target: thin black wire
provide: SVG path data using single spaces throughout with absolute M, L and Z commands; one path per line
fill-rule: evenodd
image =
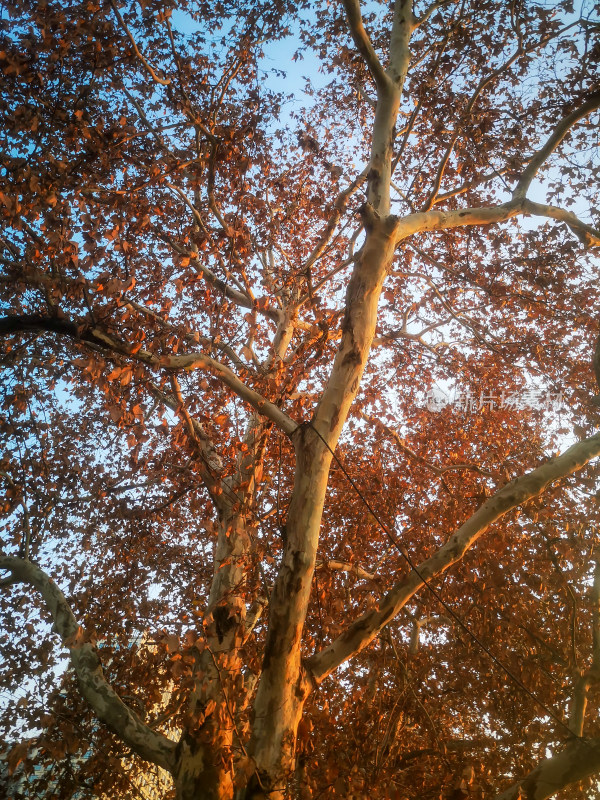
M 390 541 L 424 585 L 448 613 L 467 634 L 510 679 L 517 686 L 552 719 L 572 737 L 582 740 L 585 738 L 574 733 L 568 725 L 551 709 L 542 702 L 518 677 L 502 660 L 495 655 L 441 596 L 437 590 L 433 587 L 413 562 L 406 548 L 395 537 L 363 494 L 347 471 L 339 458 L 316 428 L 310 423 L 306 423 L 317 435 L 331 454 L 356 493 Z M 232 499 L 241 500 L 234 491 L 223 482 L 224 486 Z M 200 456 L 209 472 L 213 471 L 203 453 L 199 451 Z M 258 514 L 250 509 L 258 522 L 262 522 Z
M 498 658 L 447 603 L 414 564 L 407 550 L 390 531 L 372 506 L 362 493 L 338 457 L 320 433 L 312 424 L 308 423 L 309 427 L 316 433 L 333 457 L 356 493 L 391 542 L 425 586 L 449 614 L 468 635 L 509 678 L 543 710 L 550 717 L 569 733 L 570 737 L 581 739 L 585 738 L 574 733 L 564 721 L 552 710 L 545 705 L 512 671 L 502 660 Z

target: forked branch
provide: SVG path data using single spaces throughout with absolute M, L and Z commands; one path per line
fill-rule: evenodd
M 159 357 L 154 354 L 142 349 L 137 350 L 107 334 L 97 327 L 78 325 L 70 320 L 34 315 L 11 315 L 0 319 L 0 336 L 14 334 L 25 331 L 46 331 L 56 333 L 93 346 L 110 350 L 112 353 L 129 357 L 156 369 L 161 369 L 169 371 L 203 369 L 211 373 L 260 414 L 266 417 L 279 427 L 289 436 L 297 429 L 297 424 L 276 405 L 248 386 L 229 368 L 204 353 L 193 353 L 186 355 Z
M 544 163 L 564 139 L 575 124 L 600 107 L 600 91 L 592 93 L 584 103 L 562 119 L 555 127 L 545 144 L 531 158 L 516 186 L 511 200 L 501 205 L 475 208 L 467 208 L 444 211 L 428 210 L 410 214 L 396 220 L 395 231 L 396 245 L 415 233 L 479 225 L 485 226 L 500 223 L 520 215 L 531 215 L 544 217 L 565 223 L 586 247 L 600 246 L 600 231 L 584 222 L 572 212 L 552 205 L 537 203 L 527 199 L 526 195 L 531 183 Z

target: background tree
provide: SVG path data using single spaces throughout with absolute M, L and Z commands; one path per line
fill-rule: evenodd
M 1 235 L 3 502 L 3 730 L 10 743 L 30 729 L 42 730 L 35 757 L 62 762 L 68 754 L 87 753 L 62 773 L 61 794 L 140 796 L 123 764 L 149 762 L 171 773 L 176 798 L 391 797 L 584 797 L 600 764 L 600 729 L 586 708 L 597 701 L 600 667 L 597 466 L 600 444 L 592 355 L 598 332 L 597 227 L 598 7 L 497 0 L 326 2 L 34 2 L 3 5 Z M 321 89 L 307 80 L 306 107 L 285 96 L 272 48 L 292 33 L 301 57 L 319 58 Z M 462 405 L 428 410 L 425 392 L 436 386 L 462 391 Z M 522 399 L 531 391 L 564 397 L 549 414 Z M 31 759 L 23 742 L 8 753 L 10 769 Z M 65 647 L 71 670 L 59 677 Z

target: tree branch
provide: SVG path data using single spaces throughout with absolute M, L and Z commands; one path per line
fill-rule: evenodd
M 500 66 L 482 79 L 477 86 L 471 96 L 464 112 L 457 122 L 450 138 L 450 140 L 438 166 L 431 191 L 424 205 L 423 210 L 429 210 L 434 204 L 436 200 L 446 168 L 460 134 L 464 129 L 463 125 L 465 120 L 470 116 L 475 104 L 483 91 L 497 78 L 501 76 L 523 53 L 520 44 L 516 51 Z
M 191 211 L 195 220 L 194 224 L 205 233 L 210 236 L 209 232 L 200 213 L 197 208 L 182 190 L 178 187 L 172 184 L 165 185 L 177 194 L 188 207 Z M 226 276 L 236 283 L 237 288 L 229 291 L 237 292 L 239 297 L 247 297 L 246 303 L 250 303 L 248 307 L 252 307 L 252 298 L 251 294 L 245 291 L 240 283 L 230 273 Z M 199 259 L 194 259 L 194 262 L 199 268 L 207 280 L 215 284 L 219 279 L 208 268 L 203 265 Z M 230 240 L 233 239 L 233 232 L 228 228 L 224 228 L 224 233 Z M 226 224 L 219 214 L 219 219 L 222 226 Z M 175 247 L 174 242 L 170 241 L 171 246 Z M 218 263 L 222 263 L 220 257 Z M 242 301 L 241 306 L 246 304 Z M 223 282 L 223 286 L 228 287 Z M 215 203 L 213 196 L 213 204 Z
M 158 359 L 153 356 L 153 362 L 169 370 L 177 370 L 181 369 L 190 370 L 201 368 L 206 369 L 216 376 L 236 394 L 251 405 L 258 412 L 272 421 L 288 435 L 292 434 L 298 426 L 289 416 L 273 403 L 246 385 L 226 366 L 206 355 L 199 353 Z
M 135 54 L 154 80 L 161 85 L 167 85 L 171 84 L 171 80 L 160 77 L 149 62 L 143 55 L 139 49 L 133 35 L 126 24 L 118 9 L 114 0 L 110 0 L 110 3 L 117 18 L 121 26 L 127 35 L 130 41 Z
M 584 671 L 579 671 L 575 683 L 569 721 L 569 726 L 575 735 L 579 737 L 583 736 L 585 717 L 588 701 L 588 696 L 591 686 L 597 683 L 600 678 L 600 559 L 596 558 L 593 584 L 591 593 L 592 609 L 592 656 L 590 668 Z
M 30 513 L 25 494 L 23 488 L 23 495 L 18 500 L 23 510 L 23 525 L 24 533 L 20 548 L 20 555 L 26 559 L 29 559 L 29 553 L 32 535 Z M 0 471 L 0 477 L 4 478 L 9 483 L 13 489 L 17 490 L 17 486 L 9 474 L 4 471 Z
M 422 563 L 405 578 L 396 583 L 375 609 L 364 614 L 356 620 L 327 648 L 311 657 L 306 663 L 314 683 L 318 684 L 339 666 L 365 648 L 399 612 L 415 593 L 424 586 L 425 582 L 444 573 L 454 564 L 458 562 L 492 524 L 511 510 L 541 494 L 550 484 L 579 470 L 592 459 L 600 454 L 600 432 L 590 438 L 579 442 L 557 457 L 503 487 L 490 498 L 458 529 L 440 549 Z
M 340 571 L 354 576 L 358 578 L 370 581 L 377 581 L 378 577 L 375 572 L 370 572 L 355 564 L 345 561 L 337 559 L 328 559 L 321 561 L 317 561 L 315 565 L 315 570 L 323 569 L 325 568 L 332 571 Z
M 487 76 L 481 79 L 470 98 L 462 118 L 466 119 L 471 113 L 476 102 L 483 91 L 492 82 L 508 70 L 517 59 L 545 45 L 557 36 L 578 23 L 572 23 L 540 41 L 525 47 L 521 37 L 518 35 L 518 45 L 516 51 L 501 65 L 494 70 Z M 438 167 L 431 192 L 424 205 L 423 210 L 428 210 L 436 203 L 440 201 L 438 194 L 441 183 L 446 167 L 462 129 L 461 125 L 457 124 L 452 134 L 449 142 Z M 448 198 L 457 193 L 449 192 L 443 197 Z M 523 193 L 517 197 L 525 197 L 526 187 Z M 548 156 L 542 157 L 542 161 Z M 571 124 L 577 120 L 572 120 Z M 528 169 L 532 166 L 531 162 Z M 527 187 L 531 181 L 530 178 Z
M 62 334 L 79 341 L 92 344 L 97 347 L 108 348 L 116 353 L 130 357 L 153 368 L 172 370 L 190 370 L 202 368 L 210 372 L 242 399 L 247 402 L 260 414 L 268 418 L 289 436 L 296 430 L 297 424 L 277 406 L 249 387 L 227 367 L 206 354 L 196 353 L 181 356 L 159 357 L 141 348 L 133 354 L 131 346 L 114 339 L 98 328 L 87 325 L 80 326 L 69 320 L 37 315 L 10 315 L 0 319 L 0 336 L 14 334 L 29 330 L 42 330 Z
M 345 9 L 351 35 L 358 51 L 363 58 L 376 85 L 380 89 L 388 87 L 390 80 L 377 55 L 363 24 L 360 8 L 360 4 L 359 0 L 342 0 Z
M 555 206 L 533 202 L 526 198 L 527 191 L 539 168 L 564 139 L 573 125 L 578 121 L 600 107 L 600 92 L 595 92 L 580 106 L 560 121 L 543 147 L 533 156 L 515 188 L 511 200 L 506 203 L 496 206 L 460 209 L 445 211 L 427 210 L 407 215 L 396 220 L 395 233 L 396 245 L 414 233 L 474 225 L 488 225 L 502 222 L 519 215 L 531 215 L 547 217 L 566 224 L 586 247 L 600 245 L 600 231 L 585 223 L 571 212 Z
M 186 409 L 185 418 L 186 424 L 190 425 L 193 438 L 202 452 L 203 457 L 206 459 L 206 463 L 211 470 L 218 474 L 223 472 L 224 466 L 222 461 L 204 427 L 200 422 L 189 414 Z M 156 385 L 150 383 L 149 388 L 153 395 L 161 402 L 177 414 L 180 405 L 178 400 L 161 391 Z M 216 481 L 213 475 L 211 486 Z
M 581 220 L 573 213 L 558 207 L 534 202 L 528 199 L 523 201 L 523 208 L 524 212 L 536 216 L 547 217 L 566 224 L 580 241 L 583 245 L 587 247 L 600 245 L 600 231 L 585 223 Z
M 487 477 L 493 477 L 492 473 L 484 470 L 474 463 L 460 463 L 443 466 L 437 466 L 418 454 L 408 446 L 402 439 L 398 432 L 392 429 L 381 421 L 363 413 L 360 413 L 361 418 L 383 431 L 387 435 L 393 440 L 400 451 L 411 458 L 440 476 L 449 471 L 458 470 L 467 470 L 476 472 Z
M 387 76 L 398 86 L 402 87 L 408 69 L 408 65 L 411 57 L 409 46 L 411 35 L 416 27 L 416 19 L 413 12 L 413 0 L 395 0 L 392 27 L 390 38 L 389 57 L 388 67 L 386 71 Z
M 451 0 L 434 0 L 425 10 L 422 15 L 416 18 L 415 23 L 415 27 L 419 27 L 425 23 L 437 9 L 441 8 L 448 4 Z
M 420 644 L 420 632 L 422 627 L 433 624 L 452 624 L 452 618 L 442 615 L 434 615 L 418 619 L 414 619 L 412 624 L 413 628 L 411 634 L 408 651 L 411 655 L 415 655 L 418 652 Z
M 434 210 L 411 214 L 396 220 L 394 237 L 396 246 L 405 239 L 418 232 L 442 230 L 475 225 L 488 225 L 500 223 L 521 215 L 531 215 L 547 217 L 566 223 L 580 240 L 588 246 L 600 246 L 600 232 L 583 222 L 574 214 L 558 207 L 536 203 L 524 198 L 517 198 L 501 205 L 485 207 L 459 209 L 446 211 Z
M 255 304 L 250 296 L 243 292 L 228 285 L 226 282 L 219 278 L 196 257 L 192 253 L 189 249 L 182 246 L 175 242 L 168 236 L 162 232 L 157 231 L 160 238 L 176 252 L 183 257 L 188 258 L 193 265 L 197 268 L 207 282 L 223 293 L 223 295 L 243 308 L 255 309 L 264 316 L 276 322 L 278 321 L 279 317 L 278 311 L 267 306 L 263 308 Z
M 561 143 L 575 123 L 600 107 L 600 91 L 595 91 L 584 103 L 562 119 L 555 127 L 545 144 L 534 155 L 529 162 L 514 190 L 513 195 L 514 200 L 524 199 L 532 181 L 542 165 Z
M 39 591 L 52 618 L 56 632 L 61 636 L 64 646 L 68 647 L 72 664 L 77 676 L 82 693 L 100 720 L 122 739 L 124 743 L 140 756 L 172 772 L 174 768 L 176 743 L 148 727 L 135 712 L 124 703 L 105 679 L 96 649 L 86 638 L 83 630 L 78 624 L 64 595 L 48 575 L 30 561 L 0 554 L 0 569 L 10 571 L 12 583 L 28 583 Z
M 600 739 L 578 739 L 569 743 L 562 751 L 540 763 L 537 767 L 524 778 L 503 792 L 496 796 L 496 800 L 544 800 L 567 786 L 591 776 L 600 769 Z
M 368 167 L 366 167 L 337 197 L 334 203 L 333 210 L 323 232 L 308 258 L 304 263 L 302 269 L 309 270 L 322 254 L 330 240 L 341 215 L 346 208 L 348 199 L 360 188 L 366 179 L 368 174 Z
M 480 176 L 456 188 L 442 194 L 437 194 L 432 204 L 432 205 L 436 205 L 447 200 L 472 190 L 485 183 L 487 183 L 497 178 L 501 178 L 508 171 L 509 167 L 504 167 L 490 173 Z
M 189 333 L 182 334 L 177 325 L 166 320 L 158 313 L 146 306 L 134 301 L 127 303 L 126 307 L 136 311 L 152 319 L 163 329 L 172 331 L 183 337 L 190 345 L 196 345 L 200 344 L 207 347 L 214 347 L 226 356 L 234 365 L 239 370 L 251 371 L 251 369 L 238 355 L 230 346 L 225 343 L 220 341 L 216 342 L 210 337 L 202 336 L 196 331 Z

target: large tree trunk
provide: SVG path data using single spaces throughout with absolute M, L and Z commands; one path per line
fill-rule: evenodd
M 266 797 L 276 800 L 281 797 L 294 768 L 295 738 L 305 699 L 311 687 L 301 666 L 301 637 L 307 610 L 316 558 L 319 533 L 332 455 L 352 402 L 356 395 L 374 334 L 377 318 L 377 306 L 383 283 L 393 255 L 393 218 L 381 220 L 372 213 L 367 217 L 368 233 L 359 260 L 348 286 L 342 339 L 327 387 L 311 423 L 299 427 L 293 436 L 296 455 L 296 468 L 293 494 L 286 522 L 283 558 L 270 600 L 269 626 L 262 672 L 256 699 L 253 731 L 250 751 L 257 768 L 246 797 L 257 798 Z
M 177 771 L 174 776 L 177 800 L 229 800 L 233 795 L 233 749 L 234 723 L 232 708 L 243 705 L 245 698 L 240 696 L 241 686 L 232 684 L 231 677 L 239 673 L 238 649 L 243 639 L 246 606 L 240 594 L 244 573 L 243 564 L 248 548 L 249 537 L 241 517 L 234 513 L 233 518 L 222 519 L 219 526 L 215 563 L 222 566 L 213 581 L 213 590 L 205 618 L 205 639 L 200 632 L 198 646 L 205 649 L 196 653 L 194 668 L 194 686 L 189 702 L 185 728 L 178 745 Z
M 240 459 L 235 479 L 223 481 L 224 492 L 220 497 L 213 580 L 204 619 L 204 631 L 199 633 L 194 668 L 194 686 L 190 697 L 185 727 L 178 746 L 177 770 L 174 776 L 178 800 L 231 800 L 234 788 L 233 753 L 237 719 L 247 706 L 248 696 L 247 686 L 239 681 L 242 662 L 238 652 L 246 636 L 246 601 L 248 574 L 248 560 L 251 549 L 250 529 L 256 524 L 247 514 L 255 492 L 257 471 L 261 465 L 265 431 L 259 419 L 252 417 L 244 440 L 249 449 Z
M 219 515 L 212 584 L 204 619 L 205 649 L 198 655 L 194 669 L 195 684 L 189 703 L 187 727 L 179 742 L 177 771 L 174 777 L 178 800 L 230 800 L 234 793 L 234 745 L 243 753 L 243 742 L 234 740 L 237 735 L 236 724 L 248 706 L 250 690 L 248 684 L 239 680 L 242 664 L 239 652 L 249 629 L 246 618 L 248 597 L 256 599 L 258 588 L 248 586 L 250 570 L 251 532 L 256 525 L 251 509 L 262 470 L 262 460 L 268 429 L 259 415 L 251 415 L 244 439 L 246 452 L 239 457 L 237 475 L 222 482 L 222 494 L 215 497 Z M 283 313 L 273 343 L 272 354 L 264 366 L 275 370 L 288 347 L 293 331 L 290 318 Z
M 255 715 L 250 751 L 256 765 L 256 772 L 250 784 L 247 797 L 280 800 L 293 773 L 296 735 L 305 700 L 312 687 L 301 665 L 301 644 L 316 559 L 319 533 L 332 455 L 360 385 L 376 329 L 378 302 L 395 251 L 397 219 L 390 215 L 390 180 L 395 126 L 401 94 L 410 56 L 408 47 L 413 21 L 411 0 L 397 3 L 395 8 L 388 69 L 384 70 L 367 40 L 360 16 L 359 6 L 352 0 L 343 0 L 355 43 L 365 58 L 377 86 L 377 100 L 368 177 L 367 202 L 363 208 L 365 239 L 347 288 L 341 340 L 329 378 L 311 423 L 299 427 L 292 436 L 297 454 L 294 489 L 286 523 L 286 539 L 282 562 L 271 597 L 269 624 L 263 667 L 255 703 Z

